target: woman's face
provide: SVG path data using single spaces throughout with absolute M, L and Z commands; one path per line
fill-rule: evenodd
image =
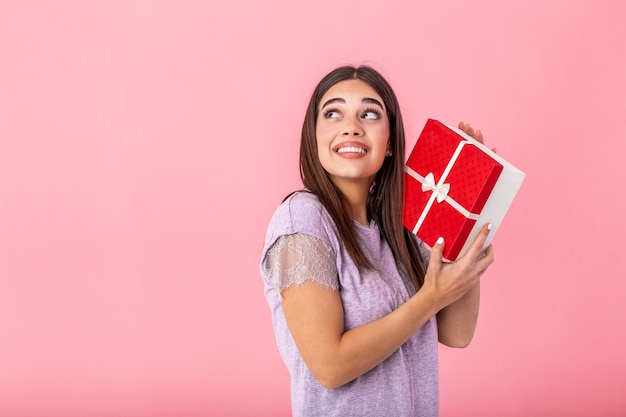
M 369 84 L 361 80 L 348 80 L 337 83 L 326 92 L 319 103 L 320 108 L 316 124 L 316 136 L 319 160 L 335 185 L 339 186 L 343 183 L 350 182 L 362 183 L 368 187 L 383 164 L 389 144 L 390 129 L 385 107 L 382 99 Z

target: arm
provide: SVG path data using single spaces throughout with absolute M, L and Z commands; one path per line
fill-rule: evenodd
M 344 384 L 372 369 L 386 359 L 404 343 L 427 321 L 445 307 L 460 300 L 478 282 L 478 275 L 484 271 L 490 262 L 487 256 L 476 259 L 488 232 L 486 227 L 467 254 L 454 264 L 442 263 L 443 244 L 437 245 L 433 250 L 424 284 L 420 290 L 404 304 L 394 311 L 379 319 L 348 331 L 344 330 L 343 306 L 338 291 L 326 288 L 311 280 L 305 280 L 303 284 L 291 286 L 282 291 L 282 306 L 287 324 L 300 353 L 308 368 L 324 387 L 333 388 Z M 448 314 L 453 325 L 456 317 L 465 316 L 462 308 L 460 314 Z M 457 306 L 464 305 L 461 301 Z M 477 252 L 472 258 L 473 251 Z
M 489 226 L 485 225 L 466 254 L 454 263 L 447 264 L 442 262 L 444 242 L 434 245 L 425 279 L 425 285 L 446 285 L 445 281 L 440 283 L 441 276 L 445 276 L 442 272 L 451 269 L 467 278 L 465 282 L 467 286 L 458 290 L 445 306 L 437 314 L 438 334 L 439 340 L 442 344 L 452 347 L 465 347 L 469 345 L 474 334 L 478 316 L 480 296 L 480 277 L 494 260 L 493 253 L 493 248 L 491 244 L 483 253 L 482 249 L 489 232 Z M 429 280 L 434 277 L 434 282 Z
M 291 287 L 283 291 L 283 309 L 288 326 L 301 355 L 308 368 L 325 388 L 334 388 L 340 386 L 367 372 L 379 364 L 394 352 L 440 309 L 434 294 L 426 292 L 419 292 L 396 310 L 386 316 L 362 326 L 344 332 L 343 309 L 339 293 L 321 286 L 312 281 L 306 281 L 303 285 Z
M 449 305 L 440 311 L 437 316 L 439 339 L 441 343 L 451 347 L 466 347 L 471 341 L 473 337 L 478 317 L 480 297 L 480 282 L 478 281 L 459 300 Z M 460 122 L 458 127 L 480 142 L 484 143 L 483 135 L 481 131 L 476 131 L 468 124 Z M 484 255 L 491 263 L 493 260 L 493 249 L 490 245 Z
M 439 342 L 447 346 L 452 347 L 464 348 L 468 346 L 472 339 L 474 334 L 478 317 L 480 294 L 480 281 L 466 293 L 466 294 L 457 301 L 444 308 L 437 314 L 438 332 Z

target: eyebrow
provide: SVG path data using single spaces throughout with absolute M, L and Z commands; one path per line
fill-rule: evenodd
M 384 107 L 380 101 L 374 98 L 368 97 L 366 97 L 362 99 L 362 103 L 366 103 L 373 104 L 378 106 L 382 109 L 384 109 Z M 333 103 L 341 103 L 345 104 L 346 103 L 345 99 L 341 98 L 337 97 L 339 98 L 332 98 L 328 100 L 323 104 L 322 109 L 323 109 L 327 106 Z

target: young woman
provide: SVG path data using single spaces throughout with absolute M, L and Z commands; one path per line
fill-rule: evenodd
M 493 261 L 493 248 L 481 251 L 490 227 L 485 226 L 468 252 L 454 263 L 442 263 L 443 240 L 439 241 L 430 251 L 402 225 L 405 148 L 404 128 L 396 96 L 386 80 L 371 67 L 345 67 L 336 68 L 321 80 L 311 98 L 303 125 L 300 153 L 301 174 L 305 190 L 291 194 L 279 207 L 270 221 L 261 262 L 266 297 L 271 310 L 279 350 L 291 376 L 293 416 L 436 416 L 438 412 L 438 342 L 455 347 L 466 347 L 472 338 L 477 320 L 480 294 L 479 277 Z M 459 127 L 482 142 L 482 135 L 461 122 Z

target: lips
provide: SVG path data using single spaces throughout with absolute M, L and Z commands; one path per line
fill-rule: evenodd
M 348 153 L 355 154 L 365 154 L 368 152 L 368 148 L 362 144 L 355 142 L 351 142 L 349 143 L 345 142 L 340 144 L 333 149 L 335 153 L 344 154 Z
M 363 154 L 367 153 L 367 150 L 362 148 L 354 147 L 342 147 L 336 150 L 337 153 L 359 153 Z

